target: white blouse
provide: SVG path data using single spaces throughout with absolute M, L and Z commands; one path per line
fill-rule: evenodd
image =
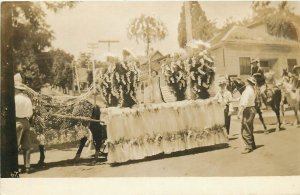
M 26 96 L 24 94 L 20 93 L 20 94 L 15 95 L 15 101 L 16 117 L 19 118 L 28 118 L 32 116 L 33 112 L 33 108 L 31 100 Z

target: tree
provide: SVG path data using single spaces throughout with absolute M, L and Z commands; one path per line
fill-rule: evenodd
M 218 29 L 218 32 L 221 33 L 226 32 L 234 26 L 236 25 L 239 26 L 244 26 L 250 23 L 251 23 L 251 18 L 245 18 L 241 20 L 234 20 L 231 16 L 229 19 L 228 17 L 222 27 Z
M 1 103 L 1 177 L 18 177 L 18 151 L 15 121 L 14 83 L 13 75 L 15 70 L 15 66 L 27 57 L 26 53 L 30 51 L 36 54 L 35 51 L 43 49 L 41 45 L 46 45 L 49 43 L 42 43 L 42 39 L 34 44 L 32 41 L 38 39 L 39 37 L 30 36 L 28 37 L 22 35 L 22 29 L 26 35 L 30 35 L 43 32 L 43 28 L 36 28 L 40 25 L 39 20 L 44 17 L 44 13 L 40 11 L 33 13 L 31 6 L 33 2 L 21 2 L 17 3 L 13 2 L 3 2 L 1 5 L 1 23 L 2 27 L 1 32 Z M 28 27 L 35 27 L 29 30 Z M 34 30 L 38 30 L 40 32 L 35 32 Z M 65 7 L 69 3 L 65 3 Z
M 286 38 L 294 40 L 298 40 L 297 30 L 294 24 L 294 23 L 298 23 L 299 26 L 300 22 L 300 16 L 297 15 L 293 13 L 291 6 L 290 8 L 287 1 L 283 1 L 279 3 L 277 8 L 271 5 L 270 1 L 262 2 L 256 1 L 252 3 L 252 9 L 254 13 L 254 16 L 253 20 L 256 21 L 261 21 L 266 23 L 267 25 L 267 29 L 268 33 L 275 36 L 280 37 Z
M 131 21 L 128 27 L 128 36 L 130 39 L 134 38 L 138 41 L 137 42 L 141 41 L 145 43 L 146 45 L 146 54 L 148 57 L 149 53 L 150 45 L 153 41 L 162 40 L 166 37 L 167 33 L 167 29 L 165 25 L 161 21 L 150 16 L 146 16 L 142 14 L 141 16 L 136 18 Z
M 57 50 L 52 50 L 49 52 L 51 55 L 52 61 L 53 59 L 52 69 L 51 74 L 52 72 L 52 80 L 51 84 L 61 87 L 65 90 L 68 88 L 71 88 L 73 81 L 72 60 L 73 62 L 74 57 L 70 54 L 69 54 L 64 51 L 60 49 L 55 49 Z
M 207 19 L 205 12 L 202 9 L 199 3 L 195 1 L 189 2 L 190 4 L 190 9 L 192 24 L 192 35 L 193 39 L 200 39 L 204 41 L 206 41 L 213 37 L 215 32 L 216 32 L 216 28 L 215 23 Z M 186 46 L 187 42 L 186 31 L 185 10 L 184 6 L 183 4 L 182 9 L 180 15 L 180 21 L 178 25 L 178 42 L 180 47 L 183 48 Z
M 47 8 L 56 12 L 62 8 L 67 7 L 73 7 L 75 4 L 72 2 L 50 2 L 46 3 L 26 2 L 17 2 L 12 4 L 12 36 L 13 60 L 13 64 L 15 68 L 15 72 L 20 72 L 23 78 L 24 82 L 34 89 L 38 91 L 46 81 L 47 77 L 47 71 L 41 70 L 43 65 L 37 63 L 44 50 L 51 46 L 51 42 L 54 38 L 53 30 L 51 32 L 50 26 L 46 23 L 45 18 L 46 15 L 42 5 L 46 5 Z
M 11 4 L 7 2 L 1 3 L 1 23 L 2 27 L 1 34 L 2 45 L 1 50 L 1 178 L 18 177 L 18 160 L 18 151 L 16 129 L 15 112 L 14 91 L 13 66 L 12 62 L 13 58 L 12 43 L 12 33 L 11 35 L 12 28 L 11 24 L 12 22 L 11 13 L 13 8 Z

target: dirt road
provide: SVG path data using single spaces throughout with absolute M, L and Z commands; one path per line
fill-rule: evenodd
M 155 176 L 159 177 L 172 176 L 273 176 L 278 175 L 282 176 L 291 175 L 300 175 L 300 128 L 287 124 L 284 129 L 276 134 L 274 125 L 268 125 L 272 132 L 267 135 L 263 134 L 261 125 L 256 118 L 255 127 L 255 137 L 258 148 L 250 154 L 241 154 L 242 144 L 239 135 L 240 125 L 238 119 L 233 119 L 232 124 L 229 143 L 206 148 L 202 148 L 184 152 L 175 153 L 175 154 L 153 157 L 146 160 L 133 162 L 119 166 L 112 166 L 103 161 L 96 164 L 91 163 L 91 154 L 87 148 L 85 148 L 81 160 L 78 164 L 74 164 L 72 160 L 76 152 L 76 148 L 72 148 L 63 150 L 47 150 L 46 155 L 47 168 L 41 170 L 37 170 L 30 174 L 23 174 L 19 177 L 99 177 L 146 176 L 150 177 Z M 32 160 L 33 165 L 38 161 L 39 153 L 33 153 Z M 269 124 L 274 122 L 274 117 L 266 119 Z M 19 156 L 19 162 L 23 163 L 22 156 Z M 291 123 L 291 116 L 289 120 Z

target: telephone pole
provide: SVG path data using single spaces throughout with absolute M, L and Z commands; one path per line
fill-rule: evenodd
M 108 52 L 110 52 L 110 49 L 111 43 L 119 43 L 119 41 L 117 40 L 100 40 L 97 42 L 102 43 L 107 43 L 108 45 L 107 44 L 108 48 Z
M 89 43 L 88 46 L 88 48 L 92 50 L 92 56 L 93 72 L 93 84 L 94 100 L 94 105 L 96 105 L 96 90 L 95 79 L 96 81 L 95 74 L 95 66 L 94 53 L 94 49 L 98 48 L 98 43 Z
M 191 5 L 189 1 L 188 1 L 184 2 L 185 17 L 186 25 L 186 32 L 187 44 L 193 39 L 192 32 L 192 25 L 191 14 L 190 9 L 191 11 Z M 188 73 L 187 88 L 187 98 L 188 100 L 192 99 L 191 85 L 191 81 L 190 72 Z

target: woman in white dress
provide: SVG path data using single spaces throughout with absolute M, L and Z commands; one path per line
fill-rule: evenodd
M 157 71 L 153 70 L 152 72 L 151 83 L 151 103 L 159 103 L 163 102 L 162 100 L 160 86 L 159 87 L 160 78 Z

